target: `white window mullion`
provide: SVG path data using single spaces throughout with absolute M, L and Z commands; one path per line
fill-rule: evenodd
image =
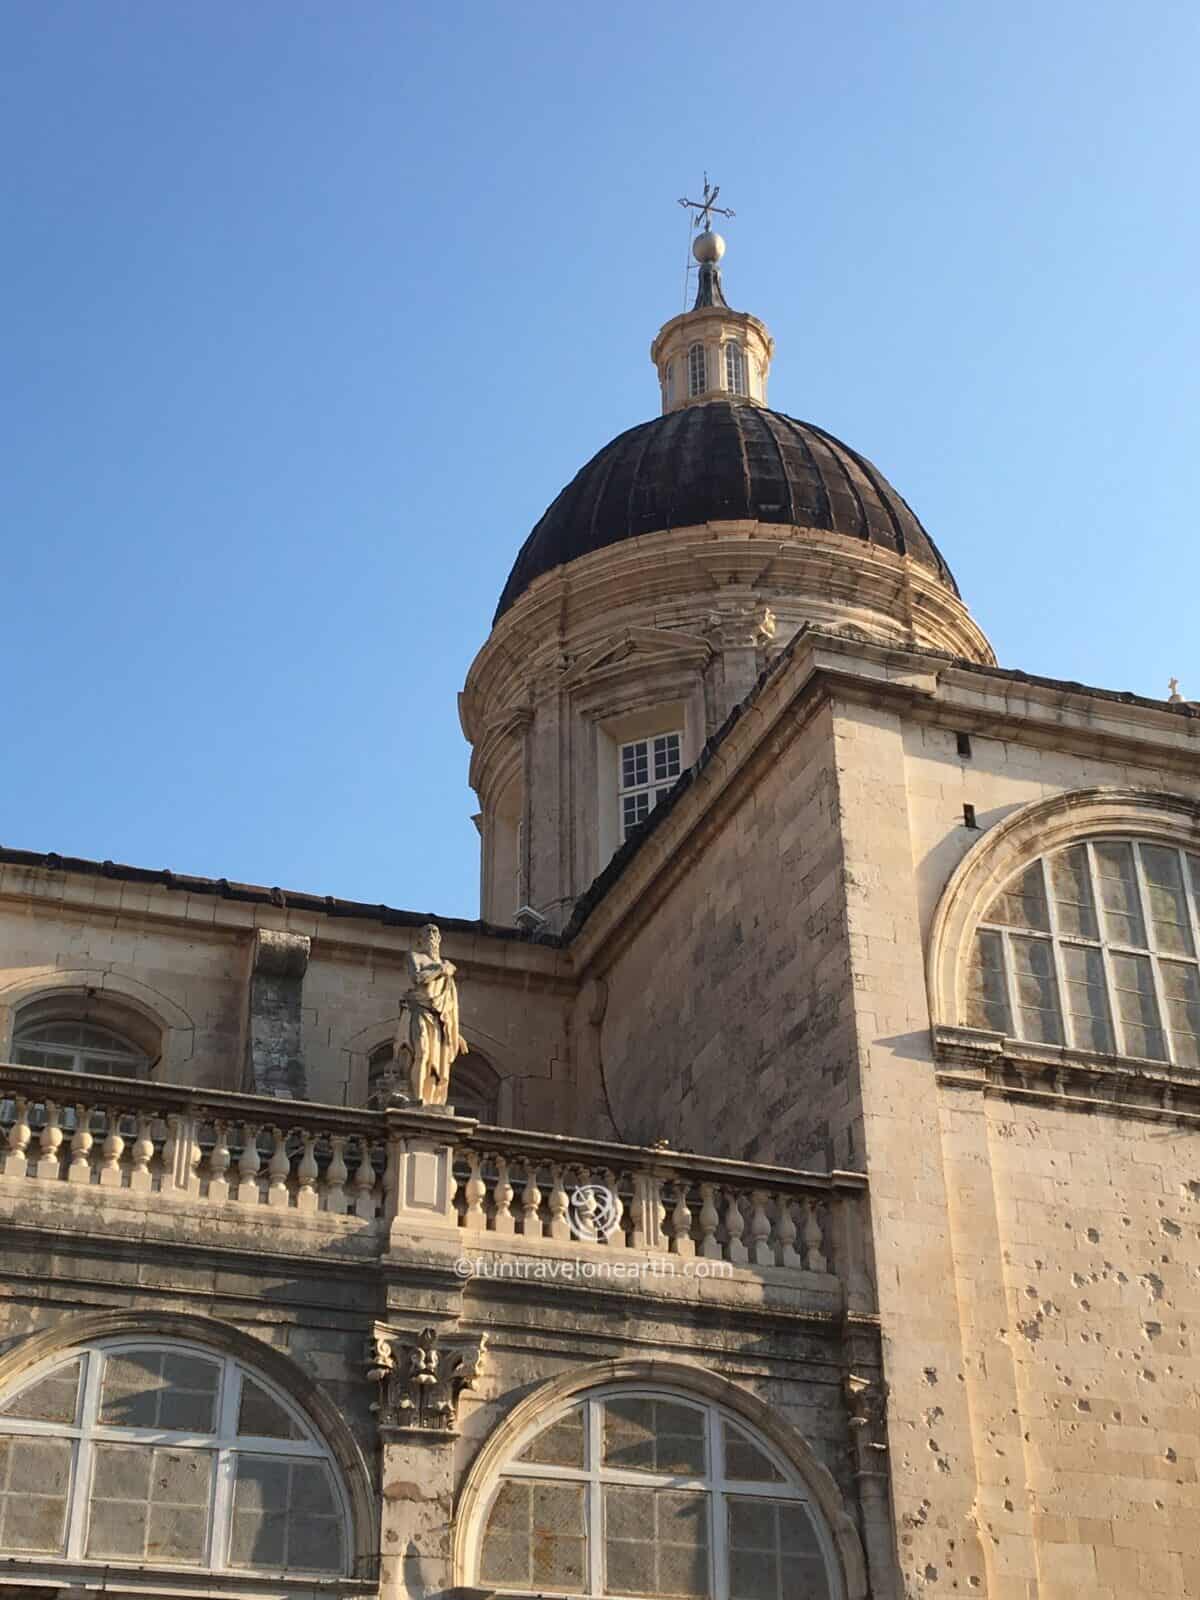
M 1174 1063 L 1173 1046 L 1162 984 L 1157 947 L 1157 932 L 1152 918 L 1150 897 L 1144 874 L 1140 844 L 1135 841 L 1130 841 L 1145 931 L 1146 942 L 1150 957 L 1149 962 L 1166 1062 Z
M 724 1430 L 715 1408 L 709 1407 L 706 1416 L 706 1426 L 711 1487 L 706 1496 L 709 1518 L 710 1577 L 713 1600 L 727 1600 L 729 1589 L 728 1566 L 728 1534 L 725 1489 L 726 1474 L 724 1454 Z
M 81 1433 L 75 1451 L 74 1474 L 69 1511 L 67 1549 L 67 1559 L 81 1559 L 86 1545 L 93 1460 L 91 1437 L 99 1411 L 103 1358 L 100 1352 L 92 1350 L 83 1355 L 84 1364 L 82 1404 L 78 1413 Z
M 230 1547 L 232 1511 L 237 1452 L 233 1449 L 222 1447 L 215 1452 L 215 1480 L 212 1493 L 212 1512 L 210 1517 L 208 1563 L 214 1571 L 227 1571 Z
M 1013 1037 L 1019 1039 L 1023 1038 L 1023 1032 L 1019 1004 L 1014 955 L 1011 946 L 1011 931 L 1005 927 L 1001 932 L 1002 952 L 1007 991 L 1009 999 L 1010 1019 Z
M 1068 999 L 1063 958 L 1060 946 L 1057 909 L 1052 891 L 1053 883 L 1048 861 L 1043 858 L 1041 868 L 1050 934 L 1050 942 L 1057 994 L 1061 1030 L 1063 1043 L 1069 1047 L 1074 1046 L 1074 1031 L 1069 1019 Z
M 242 1374 L 232 1361 L 224 1362 L 220 1381 L 217 1415 L 217 1445 L 211 1516 L 210 1520 L 208 1561 L 215 1571 L 225 1570 L 228 1564 L 234 1481 L 236 1469 L 236 1451 L 231 1447 L 237 1438 L 241 1396 Z
M 597 1597 L 605 1592 L 605 1574 L 601 1472 L 602 1445 L 601 1428 L 602 1400 L 590 1399 L 585 1406 L 585 1433 L 586 1459 L 589 1482 L 586 1491 L 588 1570 L 589 1593 Z

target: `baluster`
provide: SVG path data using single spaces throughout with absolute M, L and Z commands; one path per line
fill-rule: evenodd
M 589 1182 L 585 1184 L 577 1184 L 570 1204 L 572 1231 L 577 1238 L 584 1242 L 603 1243 L 604 1236 L 601 1230 L 601 1220 L 597 1214 L 597 1205 L 592 1186 Z M 590 1178 L 590 1174 L 585 1171 L 576 1175 L 585 1178 Z
M 803 1266 L 802 1259 L 794 1248 L 798 1229 L 792 1213 L 791 1199 L 788 1195 L 781 1193 L 776 1196 L 777 1216 L 775 1235 L 779 1248 L 780 1265 L 786 1268 L 798 1268 Z
M 28 1118 L 28 1103 L 26 1098 L 18 1095 L 15 1099 L 15 1112 L 13 1124 L 9 1130 L 5 1160 L 5 1176 L 21 1178 L 26 1177 L 28 1166 L 27 1151 L 33 1133 Z
M 768 1266 L 775 1264 L 775 1253 L 770 1241 L 771 1221 L 768 1210 L 769 1194 L 762 1190 L 752 1190 L 751 1195 L 751 1219 L 750 1223 L 751 1257 L 755 1265 Z
M 606 1169 L 604 1176 L 605 1184 L 612 1198 L 613 1213 L 609 1225 L 606 1241 L 611 1248 L 626 1249 L 629 1245 L 627 1230 L 627 1210 L 625 1201 L 621 1194 L 621 1174 L 612 1169 Z
M 296 1200 L 297 1211 L 309 1214 L 317 1212 L 319 1203 L 316 1186 L 319 1170 L 315 1154 L 315 1135 L 307 1133 L 303 1135 L 303 1152 L 297 1167 L 298 1190 Z
M 200 1166 L 202 1158 L 198 1123 L 193 1116 L 182 1120 L 182 1130 L 183 1154 L 175 1169 L 178 1175 L 178 1185 L 189 1198 L 198 1198 L 200 1193 Z
M 153 1183 L 150 1167 L 155 1151 L 153 1139 L 150 1133 L 151 1119 L 139 1111 L 136 1120 L 137 1125 L 135 1137 L 130 1149 L 131 1166 L 129 1187 L 131 1191 L 147 1193 L 152 1190 Z
M 70 1163 L 67 1173 L 67 1181 L 72 1184 L 91 1185 L 91 1152 L 94 1141 L 90 1126 L 93 1110 L 78 1104 L 75 1108 L 76 1126 L 70 1145 Z
M 353 1181 L 354 1199 L 354 1214 L 364 1221 L 375 1221 L 376 1207 L 374 1193 L 376 1179 L 369 1140 L 364 1135 L 360 1140 L 360 1157 Z
M 331 1213 L 341 1215 L 346 1211 L 346 1196 L 345 1187 L 348 1171 L 344 1157 L 346 1135 L 332 1135 L 331 1140 L 331 1155 L 326 1173 L 325 1196 L 325 1209 Z
M 261 1158 L 257 1147 L 258 1127 L 245 1122 L 242 1126 L 243 1143 L 238 1165 L 239 1179 L 236 1198 L 239 1204 L 257 1206 L 260 1201 L 259 1173 L 261 1168 Z
M 569 1202 L 567 1193 L 562 1181 L 563 1169 L 561 1165 L 553 1165 L 551 1169 L 552 1185 L 548 1203 L 549 1215 L 547 1234 L 551 1239 L 563 1240 L 571 1238 L 571 1231 L 567 1216 Z
M 700 1238 L 699 1253 L 701 1257 L 712 1259 L 721 1259 L 722 1251 L 717 1235 L 720 1219 L 714 1199 L 716 1189 L 712 1183 L 702 1183 L 700 1187 L 701 1205 L 699 1216 Z
M 56 1179 L 60 1177 L 60 1158 L 59 1151 L 64 1135 L 59 1120 L 59 1108 L 55 1102 L 47 1101 L 45 1107 L 45 1120 L 39 1136 L 40 1155 L 36 1165 L 36 1176 L 40 1179 Z
M 543 1197 L 537 1182 L 537 1163 L 527 1159 L 525 1163 L 525 1180 L 522 1188 L 521 1201 L 521 1232 L 524 1237 L 540 1239 L 544 1234 L 540 1214 L 540 1209 Z
M 749 1254 L 741 1239 L 745 1229 L 745 1220 L 740 1207 L 738 1193 L 734 1190 L 729 1190 L 724 1222 L 728 1241 L 727 1246 L 727 1258 L 731 1263 L 739 1265 L 748 1264 Z
M 514 1194 L 514 1189 L 510 1180 L 508 1162 L 505 1157 L 499 1155 L 496 1159 L 496 1183 L 494 1193 L 494 1208 L 493 1231 L 500 1235 L 513 1235 L 515 1231 L 515 1219 L 511 1207 Z
M 670 1248 L 672 1252 L 682 1258 L 693 1258 L 696 1253 L 696 1246 L 691 1236 L 693 1219 L 687 1200 L 687 1182 L 678 1178 L 675 1183 L 676 1193 L 675 1203 L 671 1213 L 669 1230 L 671 1241 Z
M 164 1192 L 170 1186 L 179 1187 L 179 1176 L 177 1168 L 183 1145 L 183 1120 L 178 1114 L 172 1113 L 165 1118 L 166 1133 L 161 1154 L 162 1186 Z
M 120 1131 L 120 1111 L 114 1108 L 108 1108 L 105 1113 L 107 1126 L 106 1136 L 102 1144 L 99 1184 L 105 1187 L 121 1187 L 122 1179 L 120 1163 L 125 1147 L 125 1141 Z
M 462 1225 L 468 1229 L 481 1230 L 486 1229 L 487 1221 L 484 1205 L 487 1191 L 485 1181 L 481 1173 L 481 1159 L 478 1153 L 470 1151 L 467 1155 L 470 1171 L 464 1189 L 464 1195 L 467 1203 Z
M 226 1176 L 231 1163 L 231 1154 L 228 1142 L 227 1124 L 218 1121 L 214 1125 L 214 1143 L 208 1158 L 208 1171 L 209 1175 L 207 1199 L 214 1204 L 220 1204 L 229 1200 L 229 1184 Z
M 273 1146 L 268 1165 L 268 1182 L 267 1205 L 273 1208 L 287 1208 L 289 1203 L 289 1181 L 291 1173 L 291 1160 L 287 1148 L 288 1133 L 279 1126 L 273 1126 L 271 1130 L 273 1141 Z
M 822 1247 L 823 1242 L 820 1224 L 813 1201 L 806 1197 L 803 1203 L 803 1230 L 804 1264 L 808 1271 L 823 1273 L 828 1272 L 827 1262 Z

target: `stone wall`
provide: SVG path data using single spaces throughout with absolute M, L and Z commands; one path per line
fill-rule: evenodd
M 1200 1429 L 1193 1330 L 1200 1318 L 1200 1164 L 1194 1127 L 1095 1112 L 1078 1097 L 1002 1097 L 946 1088 L 942 1100 L 966 1382 L 970 1401 L 990 1595 L 1005 1576 L 1035 1582 L 1042 1597 L 1083 1593 L 1107 1600 L 1130 1595 L 1184 1597 L 1200 1586 L 1200 1538 L 1195 1519 Z
M 85 997 L 97 1020 L 120 1029 L 122 1009 L 154 1038 L 155 1078 L 202 1088 L 238 1089 L 258 1079 L 260 1089 L 283 1088 L 326 1103 L 364 1105 L 369 1053 L 392 1037 L 406 980 L 403 963 L 413 935 L 409 927 L 260 906 L 56 869 L 6 863 L 0 866 L 0 1059 L 7 1059 L 22 1005 L 60 995 L 76 1015 Z M 499 1115 L 504 1122 L 572 1132 L 574 1071 L 568 1026 L 575 985 L 568 960 L 551 948 L 488 936 L 484 930 L 445 929 L 444 949 L 459 967 L 463 1029 L 472 1047 L 489 1059 L 502 1081 Z M 261 934 L 296 950 L 309 943 L 308 962 L 296 961 L 282 977 L 255 963 Z
M 850 1074 L 855 1057 L 833 722 L 827 708 L 775 750 L 690 855 L 685 870 L 604 973 L 609 995 L 601 1035 L 604 1079 L 620 1137 L 639 1143 L 665 1137 L 678 1147 L 803 1167 L 858 1166 Z

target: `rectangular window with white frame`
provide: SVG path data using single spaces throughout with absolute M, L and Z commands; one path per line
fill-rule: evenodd
M 619 750 L 618 795 L 622 842 L 643 821 L 680 776 L 682 733 L 673 731 L 620 744 Z

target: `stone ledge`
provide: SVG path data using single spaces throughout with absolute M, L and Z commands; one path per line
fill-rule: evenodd
M 937 1081 L 945 1086 L 1083 1112 L 1150 1120 L 1168 1120 L 1177 1124 L 1200 1127 L 1200 1073 L 1135 1058 L 1093 1054 L 1064 1047 L 1029 1044 L 983 1030 L 941 1025 L 934 1028 L 934 1056 Z

